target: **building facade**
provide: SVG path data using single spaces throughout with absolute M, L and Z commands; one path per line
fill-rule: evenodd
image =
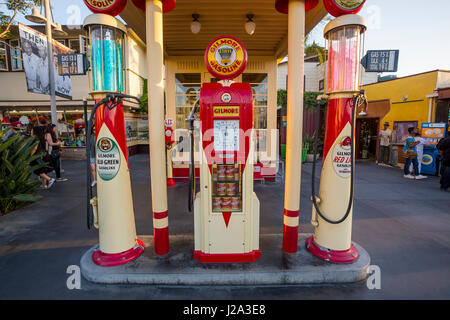
M 42 94 L 27 92 L 27 83 L 23 65 L 22 51 L 20 45 L 18 27 L 13 27 L 9 36 L 4 43 L 0 42 L 0 118 L 3 126 L 8 126 L 12 121 L 36 122 L 41 119 L 51 120 L 50 105 L 50 96 Z M 58 134 L 64 140 L 63 156 L 67 158 L 84 158 L 85 137 L 83 107 L 83 100 L 89 98 L 89 79 L 87 75 L 81 76 L 72 76 L 72 99 L 56 98 L 58 118 Z M 145 43 L 128 27 L 125 49 L 125 75 L 126 93 L 138 97 L 142 96 L 144 79 L 146 79 L 146 50 Z M 146 118 L 139 114 L 139 105 L 128 101 L 124 103 L 126 114 L 127 140 L 130 154 L 138 151 L 140 145 L 148 145 L 148 124 Z M 63 37 L 53 37 L 59 42 L 80 53 L 86 53 L 86 34 L 82 26 L 63 26 L 63 30 L 68 34 Z M 32 25 L 32 28 L 40 32 L 45 33 L 44 27 Z M 93 108 L 94 101 L 88 100 L 88 113 Z
M 394 145 L 403 147 L 408 127 L 416 127 L 420 129 L 423 123 L 430 122 L 449 122 L 449 104 L 450 70 L 436 70 L 422 73 L 362 86 L 366 93 L 369 104 L 365 115 L 357 115 L 356 138 L 356 156 L 363 159 L 363 150 L 367 149 L 368 157 L 376 158 L 378 153 L 378 139 L 379 131 L 383 129 L 384 123 L 388 122 L 393 133 L 392 141 Z M 400 151 L 399 156 L 400 162 L 404 161 Z

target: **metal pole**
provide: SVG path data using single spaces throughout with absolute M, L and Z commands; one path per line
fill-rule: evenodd
M 285 185 L 284 212 L 283 251 L 289 253 L 297 253 L 298 243 L 299 212 L 300 204 L 301 163 L 302 143 L 303 105 L 303 94 L 304 88 L 303 84 L 304 66 L 304 46 L 305 24 L 305 0 L 290 0 L 288 14 L 288 78 L 287 109 L 286 150 Z
M 164 123 L 164 98 L 163 65 L 163 24 L 162 1 L 158 0 L 146 0 L 146 9 L 147 65 L 148 76 L 149 128 L 150 163 L 151 185 L 153 220 L 154 244 L 154 250 L 157 255 L 163 255 L 169 252 L 168 210 L 167 195 L 167 182 L 166 173 Z
M 53 59 L 52 31 L 51 26 L 50 0 L 45 0 L 44 3 L 45 8 L 46 26 L 47 41 L 48 51 L 48 58 L 49 80 L 50 87 L 51 105 L 51 123 L 57 125 L 57 110 L 56 106 L 55 85 L 55 79 Z M 56 133 L 58 136 L 58 129 Z

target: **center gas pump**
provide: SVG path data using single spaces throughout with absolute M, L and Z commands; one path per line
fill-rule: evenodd
M 90 170 L 88 168 L 87 177 L 88 195 L 93 212 L 88 203 L 88 229 L 93 225 L 99 229 L 99 248 L 92 253 L 92 261 L 98 265 L 107 267 L 120 265 L 131 261 L 139 257 L 144 252 L 144 245 L 137 237 L 134 216 L 127 148 L 123 104 L 123 98 L 134 99 L 139 102 L 137 98 L 124 94 L 124 79 L 123 56 L 126 28 L 121 22 L 111 15 L 98 13 L 87 16 L 84 22 L 84 26 L 88 31 L 90 44 L 88 52 L 92 68 L 89 75 L 90 85 L 90 95 L 96 102 L 86 126 L 87 130 L 87 162 L 89 163 L 91 155 L 91 147 L 90 143 L 93 124 L 95 121 L 95 137 L 94 141 L 97 189 L 97 196 L 92 197 Z
M 200 142 L 198 160 L 200 164 L 200 190 L 193 199 L 195 244 L 194 258 L 202 262 L 251 262 L 260 257 L 259 240 L 259 201 L 253 190 L 253 156 L 254 152 L 252 91 L 249 83 L 236 83 L 231 81 L 244 71 L 247 60 L 247 51 L 239 40 L 230 36 L 223 36 L 215 39 L 209 44 L 205 52 L 205 63 L 209 72 L 215 77 L 222 80 L 218 83 L 205 83 L 201 86 L 199 103 L 195 104 L 189 118 L 192 135 L 194 115 L 198 104 L 200 111 Z M 191 163 L 191 178 L 190 191 L 194 196 L 195 190 L 194 163 Z M 194 153 L 193 144 L 190 153 Z
M 365 1 L 347 2 L 345 7 L 338 1 L 328 0 L 324 2 L 328 12 L 338 17 L 327 24 L 324 31 L 324 35 L 328 43 L 327 91 L 328 105 L 326 128 L 319 195 L 315 194 L 314 186 L 315 160 L 313 165 L 312 190 L 313 211 L 311 221 L 315 228 L 313 236 L 306 240 L 306 247 L 314 255 L 324 260 L 339 263 L 349 263 L 355 261 L 359 255 L 357 250 L 351 241 L 352 215 L 353 211 L 354 157 L 354 135 L 356 114 L 356 109 L 366 101 L 364 92 L 359 90 L 360 61 L 362 50 L 362 36 L 366 29 L 364 19 L 355 13 L 361 9 Z M 317 132 L 315 146 L 317 148 Z

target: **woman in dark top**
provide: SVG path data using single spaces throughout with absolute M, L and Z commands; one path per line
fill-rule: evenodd
M 51 164 L 55 171 L 57 180 L 58 182 L 63 181 L 67 181 L 67 178 L 61 178 L 60 167 L 60 154 L 59 149 L 62 145 L 62 142 L 57 140 L 56 135 L 56 125 L 52 124 L 48 124 L 46 129 L 45 138 L 46 146 L 46 150 L 50 157 Z
M 46 189 L 50 189 L 56 180 L 51 178 L 46 174 L 53 170 L 48 167 L 43 167 L 34 171 L 33 173 L 40 177 L 40 180 L 42 184 L 41 188 Z M 45 152 L 44 141 L 44 133 L 41 127 L 33 127 L 31 131 L 31 136 L 34 136 L 39 142 L 33 150 L 31 156 L 37 153 Z M 30 163 L 30 167 L 44 163 L 44 160 L 42 158 L 34 160 Z

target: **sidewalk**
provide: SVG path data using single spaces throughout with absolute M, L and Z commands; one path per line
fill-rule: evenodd
M 68 290 L 66 286 L 67 277 L 66 270 L 69 265 L 79 265 L 82 255 L 98 241 L 97 231 L 87 230 L 85 212 L 85 163 L 81 161 L 64 161 L 65 176 L 71 180 L 55 184 L 52 189 L 40 191 L 44 199 L 0 218 L 0 299 L 165 299 L 402 299 L 409 298 L 450 299 L 450 194 L 439 191 L 439 178 L 435 177 L 417 181 L 404 179 L 400 169 L 380 167 L 373 163 L 357 163 L 353 229 L 353 240 L 367 250 L 371 258 L 371 264 L 380 266 L 382 290 L 369 290 L 364 283 L 341 285 L 299 286 L 255 286 L 245 287 L 219 286 L 181 287 L 154 285 L 98 285 L 82 279 L 81 290 Z M 137 231 L 138 235 L 152 235 L 151 204 L 148 155 L 137 155 L 130 158 Z M 283 185 L 270 183 L 262 184 L 255 182 L 255 190 L 261 202 L 261 234 L 278 234 L 282 232 L 283 216 Z M 171 235 L 193 235 L 193 216 L 187 210 L 187 182 L 180 183 L 168 190 L 169 204 L 169 230 Z M 313 229 L 309 222 L 311 215 L 310 190 L 311 164 L 303 164 L 300 221 L 300 233 L 311 233 Z

